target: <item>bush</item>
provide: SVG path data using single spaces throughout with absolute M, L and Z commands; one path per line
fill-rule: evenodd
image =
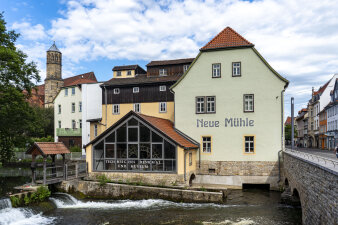
M 83 150 L 81 148 L 77 146 L 73 146 L 72 148 L 71 146 L 69 150 L 72 152 L 80 152 Z
M 10 198 L 12 206 L 13 207 L 15 208 L 16 207 L 20 206 L 20 201 L 19 197 L 15 196 L 11 196 Z
M 103 186 L 107 183 L 112 181 L 109 180 L 111 179 L 109 179 L 103 174 L 104 175 L 99 175 L 96 177 L 98 180 L 100 184 L 98 185 Z

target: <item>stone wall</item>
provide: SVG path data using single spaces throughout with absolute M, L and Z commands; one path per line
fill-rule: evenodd
M 81 193 L 82 197 L 84 195 L 89 198 L 117 199 L 162 199 L 180 202 L 201 202 L 222 203 L 225 198 L 224 193 L 220 192 L 215 192 L 199 191 L 179 189 L 142 186 L 135 186 L 131 185 L 108 183 L 101 186 L 99 182 L 74 180 L 72 181 L 64 181 L 57 187 L 62 190 L 69 193 Z
M 89 174 L 89 179 L 93 179 L 94 180 L 98 178 L 96 177 L 100 175 L 104 175 L 108 178 L 113 181 L 120 182 L 128 183 L 131 182 L 139 183 L 139 182 L 147 184 L 155 185 L 168 186 L 184 184 L 186 183 L 184 180 L 184 175 L 180 175 L 172 173 L 142 173 L 124 172 L 126 173 L 120 172 L 92 172 L 90 173 Z
M 338 224 L 338 210 L 337 206 L 338 194 L 338 173 L 334 171 L 318 166 L 312 162 L 284 152 L 283 157 L 284 175 L 293 196 L 298 191 L 302 209 L 302 216 L 303 224 L 310 225 L 320 224 L 331 225 Z
M 278 176 L 278 161 L 206 161 L 201 161 L 201 166 L 197 174 L 204 175 L 211 175 L 232 176 L 237 176 L 235 175 L 244 176 Z M 197 164 L 198 166 L 198 161 Z

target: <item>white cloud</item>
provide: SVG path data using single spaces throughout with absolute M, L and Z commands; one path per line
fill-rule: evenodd
M 114 60 L 149 60 L 193 57 L 197 55 L 199 49 L 226 26 L 230 26 L 252 42 L 268 62 L 281 74 L 289 79 L 291 83 L 286 93 L 287 96 L 294 96 L 299 105 L 305 105 L 310 96 L 312 86 L 317 88 L 325 83 L 333 74 L 338 72 L 338 44 L 338 5 L 336 1 L 326 0 L 319 1 L 315 0 L 262 0 L 253 2 L 237 0 L 164 0 L 160 1 L 150 0 L 65 0 L 61 3 L 66 5 L 65 9 L 60 13 L 60 17 L 51 21 L 51 28 L 47 31 L 48 37 L 40 24 L 33 26 L 27 23 L 15 24 L 25 38 L 34 40 L 47 38 L 61 44 L 63 55 L 63 62 L 69 62 L 69 69 L 86 61 L 98 60 L 103 58 Z
M 12 28 L 20 32 L 24 40 L 25 39 L 30 40 L 41 40 L 46 38 L 47 36 L 44 27 L 40 24 L 34 25 L 34 26 L 27 22 L 17 23 L 16 21 L 12 26 Z

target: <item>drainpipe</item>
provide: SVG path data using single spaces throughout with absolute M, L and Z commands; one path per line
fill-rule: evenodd
M 281 149 L 278 153 L 278 169 L 279 173 L 278 174 L 279 178 L 278 183 L 280 182 L 281 178 L 281 169 L 280 154 L 283 150 L 284 149 L 283 145 L 284 141 L 283 143 L 284 135 L 284 125 L 283 121 L 284 107 L 283 102 L 284 104 L 284 95 L 283 97 L 285 90 L 284 88 L 281 93 Z
M 188 180 L 186 178 L 186 155 L 187 153 L 184 149 L 184 181 Z
M 105 92 L 105 125 L 104 125 L 107 129 L 107 93 L 106 86 L 104 86 Z

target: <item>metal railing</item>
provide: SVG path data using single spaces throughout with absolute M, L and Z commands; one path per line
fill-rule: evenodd
M 336 164 L 338 167 L 338 161 L 336 160 L 331 159 L 324 157 L 309 153 L 299 151 L 290 149 L 285 149 L 285 152 L 290 152 L 296 154 L 294 155 L 302 156 L 304 158 L 308 158 L 306 159 L 311 160 L 315 162 L 324 162 L 325 165 L 333 165 L 334 168 L 336 168 Z

